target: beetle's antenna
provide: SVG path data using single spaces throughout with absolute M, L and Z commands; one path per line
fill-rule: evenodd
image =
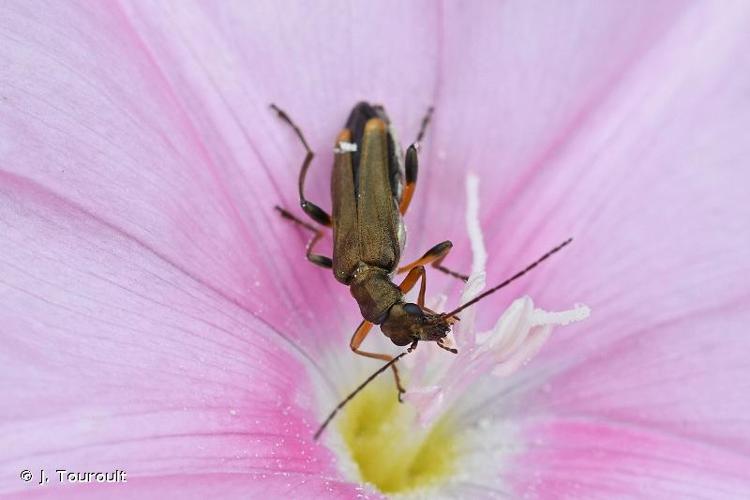
M 414 342 L 410 348 L 393 358 L 372 374 L 350 394 L 345 399 L 341 401 L 320 426 L 314 435 L 314 440 L 317 440 L 328 425 L 339 411 L 366 386 L 378 376 L 407 354 L 413 351 L 416 346 Z
M 449 317 L 453 316 L 464 309 L 472 305 L 495 292 L 511 283 L 525 274 L 573 241 L 573 239 L 569 238 L 545 254 L 528 266 L 503 282 L 481 294 L 452 311 L 447 313 L 443 313 L 444 316 Z

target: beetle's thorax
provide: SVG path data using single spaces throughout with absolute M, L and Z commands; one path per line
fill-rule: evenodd
M 376 324 L 380 324 L 385 318 L 392 305 L 402 300 L 403 296 L 402 292 L 390 279 L 389 271 L 381 268 L 361 263 L 357 269 L 350 283 L 350 292 L 359 305 L 363 318 Z

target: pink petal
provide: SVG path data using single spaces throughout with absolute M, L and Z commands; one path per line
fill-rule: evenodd
M 178 94 L 183 82 L 169 80 L 162 65 L 178 68 L 178 60 L 159 61 L 118 5 L 35 4 L 26 1 L 4 4 L 2 21 L 3 86 L 0 160 L 3 170 L 23 177 L 81 207 L 239 305 L 262 315 L 272 326 L 306 342 L 318 332 L 329 332 L 325 319 L 290 312 L 335 309 L 335 294 L 315 293 L 299 284 L 329 277 L 303 261 L 298 268 L 289 262 L 303 260 L 303 235 L 279 219 L 272 206 L 284 200 L 284 193 L 268 171 L 282 171 L 291 201 L 294 191 L 292 179 L 303 156 L 299 146 L 260 101 L 255 109 L 242 105 L 249 129 L 243 128 L 226 114 L 216 117 L 225 127 L 204 119 L 203 109 L 216 101 L 216 93 Z M 260 116 L 289 149 L 288 161 L 260 156 L 247 132 Z M 252 140 L 268 142 L 264 134 L 253 135 Z M 196 86 L 206 76 L 190 75 Z
M 749 5 L 742 2 L 721 8 L 695 8 L 673 29 L 603 113 L 597 127 L 590 129 L 560 162 L 570 174 L 567 183 L 561 179 L 545 188 L 544 199 L 568 199 L 545 217 L 541 208 L 528 214 L 538 234 L 549 234 L 568 224 L 580 239 L 554 270 L 547 266 L 547 285 L 535 279 L 531 288 L 539 290 L 537 302 L 553 304 L 571 297 L 584 298 L 596 313 L 584 326 L 553 338 L 538 360 L 562 374 L 551 385 L 551 393 L 540 396 L 539 411 L 595 413 L 649 426 L 668 427 L 716 443 L 723 442 L 750 454 L 750 421 L 747 395 L 750 379 L 744 376 L 750 339 L 746 334 L 750 288 L 750 267 L 747 260 L 750 237 L 744 222 L 750 219 L 746 189 L 750 176 L 740 163 L 750 156 L 750 146 L 742 131 L 750 125 L 750 108 L 746 105 L 750 71 L 737 71 L 738 63 L 750 68 L 746 54 L 750 39 L 744 23 L 750 19 Z M 603 396 L 591 399 L 591 391 Z
M 585 47 L 611 65 L 624 56 L 609 53 L 621 45 L 597 43 L 585 30 L 594 30 L 604 38 L 621 37 L 639 29 L 654 31 L 651 37 L 635 37 L 624 51 L 643 50 L 627 56 L 632 65 L 616 64 L 617 76 L 606 89 L 606 99 L 588 108 L 587 120 L 571 122 L 554 154 L 537 163 L 497 160 L 496 146 L 487 132 L 463 140 L 483 144 L 482 157 L 467 164 L 507 168 L 530 177 L 512 193 L 495 192 L 507 185 L 498 172 L 482 178 L 482 198 L 495 202 L 482 213 L 489 254 L 488 285 L 513 273 L 569 235 L 576 239 L 563 253 L 482 305 L 505 304 L 525 291 L 543 307 L 553 309 L 569 305 L 571 298 L 587 302 L 603 321 L 617 320 L 616 326 L 595 337 L 605 343 L 647 325 L 695 311 L 699 307 L 735 303 L 748 296 L 746 254 L 750 237 L 742 224 L 750 210 L 743 188 L 748 179 L 741 162 L 750 152 L 750 147 L 741 132 L 750 120 L 750 108 L 743 106 L 749 73 L 737 70 L 737 64 L 746 64 L 747 31 L 743 29 L 748 9 L 744 2 L 728 3 L 717 9 L 712 1 L 687 6 L 680 15 L 634 9 L 619 14 L 604 6 L 591 8 L 589 21 L 544 23 L 544 17 L 564 16 L 552 8 L 534 19 L 551 32 L 534 38 L 539 55 L 520 76 L 474 71 L 479 77 L 465 80 L 469 86 L 500 85 L 505 79 L 522 78 L 519 88 L 530 90 L 544 83 L 545 92 L 560 92 L 546 101 L 562 101 L 566 93 L 547 66 L 559 60 L 549 54 L 568 55 L 565 61 L 585 59 Z M 505 35 L 488 21 L 483 43 L 500 45 L 504 37 L 517 37 L 531 29 L 523 23 L 525 11 L 522 7 L 513 20 L 517 30 Z M 535 112 L 534 95 L 527 97 L 528 107 L 519 107 L 528 119 L 549 119 L 545 113 Z M 498 137 L 514 137 L 520 133 L 503 119 Z M 653 22 L 630 25 L 628 15 L 654 15 Z M 609 28 L 598 16 L 605 14 L 622 29 Z M 579 88 L 567 103 L 592 94 Z M 580 78 L 599 78 L 597 71 L 585 71 Z M 537 150 L 544 150 L 545 141 L 537 135 Z M 437 204 L 429 209 L 438 212 L 444 208 Z M 478 88 L 467 95 L 482 95 Z M 499 112 L 488 105 L 485 112 Z M 571 9 L 571 17 L 582 13 Z
M 26 486 L 16 475 L 23 469 L 109 470 L 115 467 L 126 470 L 132 478 L 183 474 L 186 482 L 195 474 L 284 472 L 310 476 L 337 476 L 327 451 L 310 440 L 315 420 L 310 411 L 312 387 L 298 351 L 294 353 L 267 324 L 169 263 L 161 256 L 94 216 L 51 193 L 48 189 L 12 174 L 0 173 L 0 231 L 3 235 L 3 254 L 0 260 L 0 315 L 2 322 L 0 435 L 4 436 L 0 466 L 9 473 L 0 478 L 0 492 L 18 491 Z
M 668 436 L 643 442 L 641 451 L 648 457 L 658 453 L 657 445 L 696 457 L 710 449 L 705 476 L 700 461 L 686 461 L 679 467 L 657 469 L 670 481 L 691 486 L 692 472 L 717 488 L 726 473 L 725 487 L 715 491 L 742 497 L 748 484 L 736 481 L 736 472 L 750 453 L 750 380 L 747 376 L 750 266 L 748 262 L 750 205 L 747 200 L 748 169 L 743 166 L 750 153 L 745 131 L 750 125 L 747 91 L 750 86 L 748 3 L 694 3 L 659 31 L 660 16 L 642 26 L 651 32 L 624 63 L 616 50 L 608 60 L 616 62 L 606 85 L 570 93 L 574 105 L 581 96 L 591 99 L 558 127 L 554 112 L 549 129 L 559 134 L 538 146 L 536 159 L 511 158 L 509 164 L 492 156 L 496 148 L 488 139 L 486 153 L 470 164 L 509 165 L 509 184 L 498 183 L 495 207 L 482 224 L 488 234 L 488 282 L 505 277 L 569 235 L 577 239 L 565 253 L 482 306 L 499 308 L 509 297 L 528 292 L 543 307 L 551 309 L 584 300 L 595 313 L 589 321 L 555 334 L 532 365 L 513 383 L 496 390 L 493 399 L 465 410 L 467 415 L 486 410 L 499 417 L 523 421 L 537 415 L 549 419 L 588 418 L 595 427 L 616 423 L 613 434 L 625 428 Z M 533 473 L 551 478 L 549 494 L 559 485 L 586 481 L 587 466 L 561 470 L 558 461 L 544 458 L 545 445 L 522 463 L 528 464 L 518 482 L 527 486 Z M 602 459 L 590 479 L 605 498 L 609 475 L 635 477 L 643 468 L 622 470 Z M 594 440 L 578 441 L 575 434 L 558 433 L 550 446 L 571 447 L 594 463 L 598 449 Z M 530 76 L 522 73 L 527 89 L 536 88 L 529 81 L 558 81 L 540 65 L 533 65 Z M 534 43 L 546 44 L 547 54 L 571 48 L 564 36 Z M 611 452 L 628 453 L 628 432 L 610 443 Z M 497 124 L 498 138 L 511 134 L 512 114 Z M 524 109 L 530 120 L 550 117 L 533 106 Z M 580 35 L 577 25 L 565 24 L 572 37 Z M 610 50 L 610 44 L 592 43 L 592 50 Z M 527 436 L 532 439 L 537 429 L 530 426 Z M 654 491 L 665 491 L 654 478 Z M 596 82 L 600 74 L 586 72 Z M 522 21 L 514 33 L 523 33 Z
M 431 148 L 424 162 L 430 173 L 421 177 L 412 224 L 428 228 L 419 246 L 448 237 L 457 244 L 449 262 L 462 262 L 468 269 L 468 246 L 461 221 L 464 212 L 454 205 L 461 202 L 456 187 L 461 185 L 466 168 L 478 173 L 481 181 L 482 216 L 490 262 L 489 271 L 495 271 L 496 280 L 519 269 L 526 262 L 571 234 L 566 226 L 552 234 L 540 234 L 533 249 L 519 231 L 531 231 L 525 213 L 540 204 L 539 211 L 547 214 L 551 203 L 563 200 L 539 199 L 539 188 L 560 183 L 551 175 L 558 171 L 572 181 L 571 169 L 553 164 L 579 136 L 582 127 L 591 123 L 602 107 L 650 51 L 667 35 L 692 4 L 680 0 L 657 3 L 641 0 L 623 6 L 613 2 L 578 1 L 548 4 L 531 2 L 475 3 L 470 9 L 459 3 L 446 3 L 441 42 L 440 77 L 436 90 L 438 111 L 427 145 Z M 494 274 L 488 272 L 488 285 Z M 568 188 L 569 182 L 557 187 Z
M 596 421 L 585 418 L 556 418 L 526 422 L 523 430 L 531 445 L 514 465 L 507 477 L 519 493 L 528 498 L 580 498 L 595 499 L 628 498 L 656 499 L 671 498 L 743 498 L 750 492 L 750 479 L 746 473 L 750 468 L 750 458 L 722 449 L 666 432 L 615 421 Z
M 659 429 L 745 454 L 750 453 L 750 438 L 748 421 L 750 382 L 747 376 L 747 338 L 740 333 L 741 326 L 750 321 L 749 313 L 730 313 L 721 318 L 717 310 L 717 317 L 697 316 L 667 322 L 648 331 L 637 331 L 619 341 L 568 364 L 566 369 L 545 383 L 544 390 L 534 395 L 525 403 L 524 414 L 597 415 L 604 419 L 625 422 L 651 429 Z M 581 352 L 572 346 L 571 350 Z

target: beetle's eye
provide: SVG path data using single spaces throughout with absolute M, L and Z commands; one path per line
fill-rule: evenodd
M 403 307 L 405 312 L 410 315 L 416 316 L 420 316 L 423 314 L 421 309 L 417 304 L 411 303 L 406 303 Z

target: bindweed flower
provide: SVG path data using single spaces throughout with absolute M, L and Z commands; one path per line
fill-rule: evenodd
M 0 9 L 0 494 L 50 497 L 345 498 L 396 495 L 466 498 L 744 498 L 750 494 L 750 420 L 746 325 L 750 322 L 750 204 L 747 200 L 750 109 L 750 6 L 745 2 L 409 2 L 46 2 L 11 0 Z M 413 140 L 427 106 L 437 109 L 420 154 L 419 182 L 407 223 L 407 259 L 448 238 L 455 244 L 445 264 L 475 276 L 465 294 L 478 294 L 482 269 L 489 285 L 505 278 L 572 235 L 574 243 L 541 268 L 462 313 L 455 335 L 458 356 L 425 344 L 404 359 L 403 371 L 412 402 L 397 404 L 391 376 L 386 373 L 351 403 L 318 443 L 311 436 L 330 408 L 379 364 L 352 355 L 346 344 L 361 318 L 347 289 L 303 258 L 306 234 L 277 216 L 274 205 L 296 208 L 296 178 L 304 153 L 293 133 L 267 108 L 274 101 L 298 122 L 317 155 L 308 176 L 307 197 L 329 209 L 329 176 L 335 138 L 352 104 L 362 99 L 384 103 L 405 144 Z M 461 303 L 459 282 L 430 271 L 427 294 L 452 306 Z M 87 472 L 116 474 L 125 470 L 127 482 L 83 483 Z M 591 316 L 548 335 L 546 326 L 583 317 L 578 300 L 591 308 Z M 469 169 L 479 178 L 478 196 L 465 196 L 463 187 Z M 365 346 L 396 352 L 373 330 Z M 478 249 L 480 227 L 487 250 L 486 262 Z M 466 210 L 470 199 L 482 199 L 482 210 Z

